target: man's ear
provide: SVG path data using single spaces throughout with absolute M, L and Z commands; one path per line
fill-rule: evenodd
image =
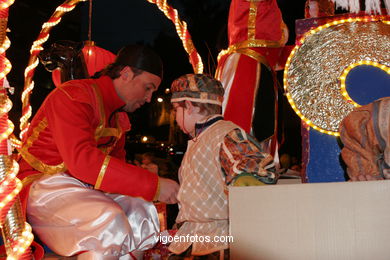
M 120 76 L 122 80 L 127 82 L 127 81 L 132 79 L 133 77 L 133 72 L 129 66 L 125 66 L 120 72 Z

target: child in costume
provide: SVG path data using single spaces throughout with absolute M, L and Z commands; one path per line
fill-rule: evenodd
M 176 121 L 182 131 L 191 137 L 179 171 L 180 189 L 177 197 L 179 202 L 180 208 L 176 221 L 179 228 L 175 236 L 181 239 L 170 243 L 169 250 L 174 253 L 169 259 L 178 259 L 191 255 L 197 260 L 197 256 L 223 258 L 228 256 L 228 242 L 220 242 L 214 241 L 215 237 L 229 236 L 228 211 L 228 185 L 252 185 L 275 184 L 277 180 L 272 156 L 262 151 L 257 141 L 236 124 L 224 120 L 221 114 L 221 105 L 223 100 L 224 90 L 221 83 L 214 78 L 201 74 L 187 74 L 175 80 L 171 85 L 172 97 L 171 101 L 176 115 Z

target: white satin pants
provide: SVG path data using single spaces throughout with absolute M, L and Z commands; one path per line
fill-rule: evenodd
M 131 259 L 129 252 L 133 252 L 134 255 L 155 245 L 159 230 L 158 213 L 153 203 L 137 198 L 116 194 L 110 194 L 95 190 L 88 185 L 64 173 L 60 173 L 55 175 L 45 176 L 32 184 L 27 205 L 27 213 L 28 221 L 32 226 L 34 233 L 38 235 L 42 242 L 59 255 L 70 256 L 84 252 L 79 259 L 122 259 Z

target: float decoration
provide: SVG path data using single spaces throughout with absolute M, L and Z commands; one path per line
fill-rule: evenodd
M 288 57 L 284 74 L 284 86 L 289 103 L 297 114 L 306 124 L 323 133 L 338 136 L 338 130 L 341 120 L 358 104 L 352 100 L 346 92 L 345 81 L 346 75 L 355 66 L 366 64 L 377 67 L 389 73 L 390 69 L 390 22 L 383 16 L 366 16 L 334 20 L 311 30 L 304 35 Z
M 19 166 L 16 161 L 11 158 L 11 148 L 8 139 L 12 133 L 14 128 L 13 124 L 8 118 L 8 113 L 12 107 L 12 103 L 8 98 L 6 88 L 9 87 L 6 76 L 11 69 L 11 64 L 5 56 L 5 51 L 10 47 L 10 42 L 6 35 L 8 19 L 8 8 L 14 1 L 0 1 L 0 94 L 0 223 L 4 245 L 8 260 L 15 259 L 32 259 L 30 246 L 33 239 L 30 225 L 25 222 L 25 218 L 22 212 L 21 206 L 18 194 L 22 187 L 22 183 L 16 176 L 18 172 Z

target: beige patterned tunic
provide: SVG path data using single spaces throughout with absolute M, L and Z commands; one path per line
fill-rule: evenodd
M 220 120 L 212 125 L 204 131 L 196 138 L 188 142 L 188 146 L 179 171 L 179 177 L 181 185 L 178 195 L 178 199 L 181 207 L 176 221 L 180 223 L 184 222 L 175 236 L 182 236 L 180 242 L 173 242 L 168 249 L 178 255 L 183 252 L 192 245 L 192 255 L 202 255 L 228 248 L 228 242 L 217 242 L 213 241 L 216 236 L 226 236 L 229 234 L 228 227 L 228 199 L 225 178 L 221 171 L 221 166 L 219 156 L 221 145 L 226 135 L 238 126 L 231 122 Z

